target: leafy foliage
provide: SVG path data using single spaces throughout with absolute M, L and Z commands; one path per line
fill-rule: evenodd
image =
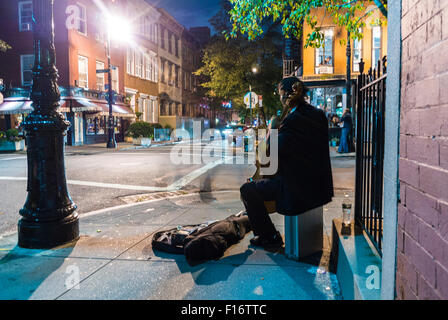
M 271 17 L 274 22 L 280 22 L 282 26 L 282 31 L 285 37 L 294 37 L 298 39 L 302 36 L 303 25 L 307 24 L 312 31 L 303 37 L 304 39 L 305 47 L 320 47 L 323 40 L 323 35 L 320 31 L 322 22 L 316 15 L 312 14 L 312 10 L 316 9 L 320 9 L 324 11 L 324 17 L 331 17 L 334 23 L 338 26 L 342 27 L 351 32 L 351 38 L 362 39 L 362 34 L 360 30 L 365 24 L 364 18 L 379 10 L 384 17 L 376 19 L 375 23 L 381 23 L 387 14 L 387 0 L 373 0 L 374 4 L 371 9 L 372 2 L 363 0 L 289 0 L 285 1 L 281 0 L 230 0 L 233 6 L 229 13 L 231 18 L 232 28 L 231 32 L 224 32 L 227 38 L 236 38 L 239 33 L 247 35 L 249 40 L 253 40 L 259 37 L 265 32 L 264 27 L 267 19 Z
M 125 135 L 134 138 L 141 138 L 139 137 L 148 138 L 153 138 L 153 136 L 154 126 L 147 122 L 143 122 L 139 121 L 131 124 L 128 129 Z
M 7 43 L 0 39 L 0 52 L 4 52 L 11 48 Z
M 266 26 L 264 35 L 255 41 L 250 41 L 243 37 L 238 37 L 226 39 L 222 34 L 231 30 L 230 17 L 228 13 L 231 9 L 230 1 L 222 1 L 222 10 L 209 21 L 218 33 L 204 50 L 203 66 L 195 73 L 203 78 L 202 85 L 206 90 L 207 96 L 213 100 L 214 107 L 218 107 L 222 101 L 232 101 L 233 108 L 237 110 L 242 118 L 248 117 L 246 106 L 243 101 L 244 96 L 251 86 L 254 92 L 263 96 L 263 108 L 253 110 L 256 112 L 260 111 L 261 117 L 273 115 L 279 106 L 279 99 L 275 95 L 276 87 L 282 76 L 282 38 L 279 24 L 271 24 Z M 252 72 L 253 67 L 257 69 L 256 73 Z
M 17 129 L 13 128 L 9 129 L 6 132 L 0 131 L 0 142 L 8 141 L 11 142 L 15 142 L 20 141 L 24 138 L 23 137 L 19 135 L 19 131 Z

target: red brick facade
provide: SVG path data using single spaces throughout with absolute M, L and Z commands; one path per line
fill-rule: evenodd
M 448 0 L 402 0 L 402 70 L 399 177 L 400 181 L 400 201 L 398 209 L 398 233 L 396 293 L 398 299 L 448 299 Z

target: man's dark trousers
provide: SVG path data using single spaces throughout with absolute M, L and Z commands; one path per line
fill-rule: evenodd
M 271 201 L 275 200 L 280 188 L 280 182 L 278 177 L 271 179 L 263 179 L 257 180 L 243 184 L 240 189 L 241 197 L 246 209 L 254 235 L 265 236 L 273 236 L 277 231 L 270 218 L 264 203 L 264 201 Z

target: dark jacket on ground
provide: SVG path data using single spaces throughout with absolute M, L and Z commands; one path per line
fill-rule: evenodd
M 251 230 L 248 215 L 240 214 L 230 216 L 224 220 L 198 225 L 189 225 L 162 231 L 155 233 L 152 239 L 152 245 L 153 249 L 176 254 L 184 254 L 188 263 L 194 265 L 204 262 L 208 260 L 217 259 L 223 256 L 226 249 L 232 245 L 237 243 Z
M 221 258 L 228 247 L 237 243 L 244 238 L 245 234 L 251 231 L 248 215 L 244 215 L 242 216 L 231 216 L 223 220 L 216 222 L 205 228 L 187 237 L 184 241 L 184 252 L 187 262 L 191 265 L 195 265 L 208 260 Z
M 328 122 L 324 112 L 305 102 L 300 105 L 284 119 L 279 128 L 278 137 L 279 167 L 277 177 L 280 181 L 280 189 L 276 198 L 276 208 L 278 213 L 285 215 L 297 215 L 326 204 L 331 201 L 334 196 L 328 137 Z

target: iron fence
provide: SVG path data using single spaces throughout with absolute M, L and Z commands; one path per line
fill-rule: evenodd
M 387 74 L 386 63 L 387 59 L 385 56 L 382 60 L 378 61 L 376 68 L 369 70 L 367 74 L 364 73 L 364 62 L 361 63 L 357 84 L 356 137 L 356 180 L 355 203 L 355 220 L 358 225 L 362 226 L 377 249 L 382 256 L 383 218 L 382 206 L 383 194 L 383 174 L 384 152 L 384 139 L 386 82 Z

